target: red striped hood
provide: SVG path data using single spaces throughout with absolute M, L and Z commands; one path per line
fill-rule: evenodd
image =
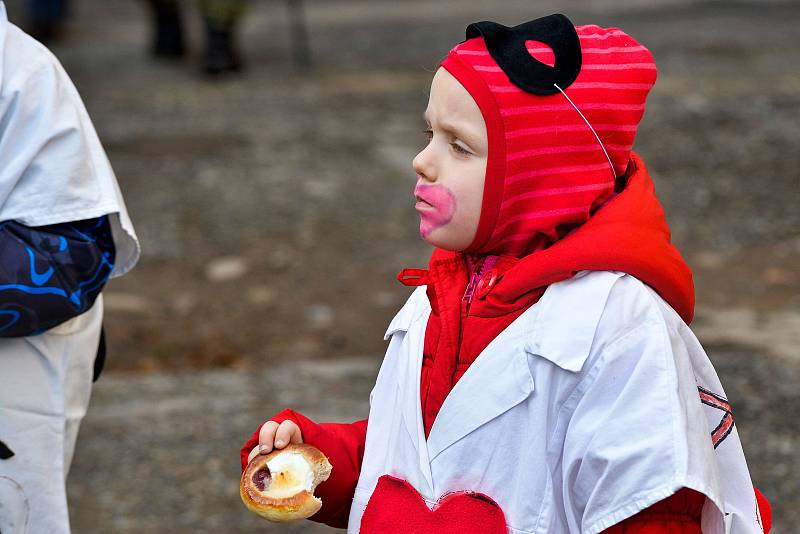
M 597 26 L 578 26 L 576 30 L 580 41 L 582 62 L 578 77 L 564 91 L 595 129 L 608 153 L 608 159 L 594 134 L 566 97 L 560 93 L 545 96 L 528 93 L 514 85 L 490 55 L 482 37 L 469 39 L 456 46 L 441 63 L 471 94 L 480 108 L 486 124 L 489 150 L 481 215 L 475 240 L 464 252 L 482 254 L 501 254 L 519 257 L 549 246 L 586 221 L 595 210 L 613 195 L 615 177 L 625 173 L 638 125 L 644 113 L 645 99 L 656 78 L 656 68 L 649 50 L 618 29 L 604 29 Z M 527 41 L 527 51 L 542 63 L 553 64 L 554 52 L 544 44 Z

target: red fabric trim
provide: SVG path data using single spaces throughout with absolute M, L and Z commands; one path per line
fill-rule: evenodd
M 488 147 L 488 153 L 481 212 L 475 237 L 470 245 L 464 250 L 468 253 L 479 250 L 487 243 L 495 227 L 503 196 L 506 168 L 506 144 L 504 123 L 494 96 L 482 78 L 472 69 L 463 64 L 455 55 L 451 54 L 440 63 L 450 73 L 464 86 L 479 106 L 486 124 Z
M 315 495 L 323 500 L 322 508 L 309 519 L 316 522 L 323 523 L 336 528 L 346 528 L 350 509 L 363 458 L 367 427 L 367 419 L 348 424 L 332 423 L 316 423 L 294 410 L 286 409 L 270 419 L 279 423 L 288 419 L 294 421 L 301 429 L 303 441 L 320 449 L 328 458 L 333 468 L 330 478 L 315 489 Z M 247 458 L 250 452 L 258 443 L 259 428 L 240 450 L 242 469 L 246 466 Z
M 603 534 L 702 534 L 701 525 L 702 510 L 705 500 L 705 495 L 687 488 L 682 488 L 678 492 L 631 517 L 603 531 Z
M 754 488 L 757 504 L 761 518 L 762 527 L 765 534 L 767 534 L 771 531 L 772 523 L 772 511 L 770 503 L 762 493 L 756 488 Z

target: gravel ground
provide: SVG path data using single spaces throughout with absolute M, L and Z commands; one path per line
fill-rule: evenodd
M 69 487 L 75 532 L 324 532 L 305 525 L 273 530 L 246 512 L 236 496 L 236 448 L 256 424 L 282 406 L 294 405 L 317 417 L 343 421 L 365 415 L 366 398 L 384 347 L 380 334 L 409 291 L 392 282 L 399 268 L 424 264 L 429 249 L 417 238 L 410 192 L 413 181 L 410 160 L 423 141 L 421 118 L 428 84 L 438 59 L 462 36 L 466 23 L 484 19 L 513 23 L 560 10 L 577 22 L 620 26 L 651 47 L 659 67 L 659 82 L 651 95 L 636 147 L 650 167 L 678 244 L 695 271 L 699 308 L 695 327 L 719 369 L 734 406 L 755 481 L 776 505 L 776 533 L 791 533 L 800 521 L 799 435 L 791 422 L 800 414 L 797 387 L 800 370 L 800 198 L 800 82 L 797 2 L 769 1 L 594 0 L 557 2 L 510 0 L 476 3 L 457 1 L 306 1 L 315 64 L 307 71 L 292 67 L 284 4 L 276 1 L 253 2 L 241 36 L 249 71 L 245 76 L 211 84 L 197 76 L 194 56 L 174 64 L 152 62 L 144 52 L 148 38 L 145 3 L 122 0 L 73 0 L 74 16 L 64 41 L 54 48 L 83 95 L 116 170 L 145 251 L 135 272 L 111 284 L 106 293 L 109 370 L 99 383 L 79 443 Z M 201 47 L 199 27 L 190 27 L 193 50 Z M 7 2 L 13 15 L 19 2 Z

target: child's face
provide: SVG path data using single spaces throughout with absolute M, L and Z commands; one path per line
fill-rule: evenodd
M 428 106 L 424 114 L 427 125 L 428 145 L 413 159 L 413 167 L 417 174 L 415 193 L 417 201 L 415 207 L 420 216 L 420 233 L 424 240 L 433 245 L 447 250 L 460 251 L 466 248 L 472 243 L 477 230 L 481 209 L 488 150 L 486 127 L 478 105 L 463 86 L 445 69 L 439 68 L 432 81 Z

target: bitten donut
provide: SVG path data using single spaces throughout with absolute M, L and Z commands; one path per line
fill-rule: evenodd
M 240 482 L 240 495 L 248 509 L 266 519 L 277 522 L 285 522 L 308 518 L 322 507 L 322 500 L 314 496 L 313 492 L 317 485 L 329 477 L 332 467 L 327 458 L 315 447 L 305 444 L 291 444 L 282 449 L 277 450 L 265 455 L 258 455 L 250 461 L 243 473 Z

